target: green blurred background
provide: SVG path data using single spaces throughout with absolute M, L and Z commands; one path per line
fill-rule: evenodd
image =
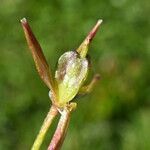
M 73 113 L 67 136 L 62 149 L 65 150 L 146 150 L 150 149 L 150 80 L 150 72 L 149 68 L 150 64 L 150 20 L 149 16 L 150 12 L 150 1 L 146 0 L 65 0 L 11 0 L 0 0 L 0 150 L 29 150 L 47 113 L 51 104 L 48 95 L 48 90 L 39 77 L 37 73 L 30 53 L 27 46 L 19 20 L 25 16 L 28 20 L 36 36 L 41 44 L 47 59 L 54 71 L 58 57 L 66 51 L 76 49 L 86 35 L 99 18 L 104 20 L 102 25 L 91 45 L 89 55 L 91 56 L 92 66 L 88 82 L 96 72 L 101 74 L 101 80 L 93 92 L 89 95 L 77 100 L 78 106 L 77 110 Z M 49 132 L 41 149 L 44 150 L 48 145 L 58 119 L 57 119 Z

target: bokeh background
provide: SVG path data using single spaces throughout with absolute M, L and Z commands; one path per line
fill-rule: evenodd
M 150 20 L 149 16 L 150 12 L 150 1 L 146 0 L 66 0 L 0 0 L 0 150 L 29 150 L 49 109 L 51 103 L 48 97 L 48 90 L 39 77 L 37 73 L 30 53 L 27 46 L 19 20 L 24 17 L 27 18 L 42 47 L 50 66 L 55 70 L 57 61 L 60 55 L 69 50 L 73 50 L 77 48 L 91 28 L 99 18 L 104 20 L 102 25 L 91 45 L 89 55 L 91 56 L 92 66 L 87 83 L 95 73 L 101 73 L 101 80 L 90 95 L 84 97 L 76 100 L 78 104 L 77 110 L 73 113 L 67 136 L 62 149 L 65 150 L 146 150 L 150 149 L 150 69 Z M 41 149 L 45 150 L 48 145 L 55 128 L 58 118 L 57 118 L 47 135 L 44 143 Z

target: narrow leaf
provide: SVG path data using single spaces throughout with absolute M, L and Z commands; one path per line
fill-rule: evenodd
M 52 78 L 50 69 L 45 57 L 42 51 L 42 49 L 36 38 L 33 33 L 32 30 L 27 21 L 24 17 L 21 21 L 22 26 L 24 31 L 27 42 L 32 54 L 36 67 L 37 70 L 41 78 L 51 91 L 54 93 L 54 82 Z
M 80 57 L 85 58 L 83 57 L 87 57 L 86 56 L 90 42 L 91 42 L 97 32 L 97 31 L 99 27 L 102 22 L 102 20 L 98 20 L 96 24 L 89 33 L 85 39 L 81 44 L 77 50 L 76 50 L 80 55 Z

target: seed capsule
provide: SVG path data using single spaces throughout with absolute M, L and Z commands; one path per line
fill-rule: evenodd
M 55 73 L 55 77 L 58 87 L 58 95 L 59 105 L 61 105 L 65 104 L 74 98 L 76 94 L 77 94 L 79 89 L 82 85 L 82 84 L 85 80 L 88 72 L 88 60 L 85 58 L 81 58 L 77 52 L 73 51 L 70 51 L 65 53 L 59 58 L 58 65 L 57 69 Z

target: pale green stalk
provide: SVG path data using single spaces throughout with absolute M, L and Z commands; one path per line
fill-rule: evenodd
M 42 143 L 45 137 L 46 133 L 48 130 L 53 120 L 58 113 L 58 111 L 56 107 L 52 105 L 46 117 L 40 130 L 32 147 L 31 150 L 39 150 Z

